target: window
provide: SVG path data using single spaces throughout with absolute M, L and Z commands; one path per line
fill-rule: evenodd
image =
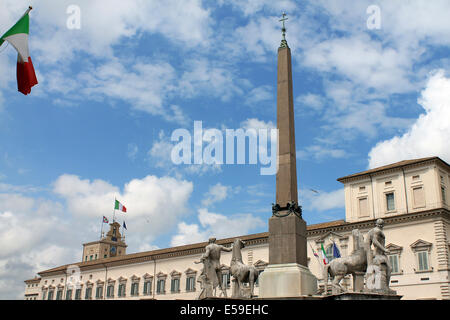
M 445 203 L 446 203 L 446 194 L 445 190 L 446 191 L 444 186 L 441 186 L 442 202 Z
M 68 289 L 66 292 L 66 300 L 71 300 L 72 298 L 72 291 L 73 291 L 72 289 Z
M 81 288 L 77 289 L 76 288 L 75 295 L 75 300 L 81 300 Z
M 165 292 L 165 279 L 158 279 L 157 284 L 157 294 L 164 294 Z
M 171 280 L 171 293 L 176 293 L 180 292 L 180 279 L 178 278 L 174 278 L 172 279 Z
M 326 255 L 327 258 L 330 263 L 334 258 L 333 251 L 333 245 L 329 245 L 325 251 Z
M 109 298 L 114 297 L 114 285 L 108 285 L 107 288 L 107 297 Z
M 143 294 L 145 295 L 149 295 L 151 294 L 152 282 L 151 280 L 148 280 L 144 282 Z
M 188 276 L 186 279 L 186 291 L 189 292 L 195 291 L 195 276 Z
M 47 291 L 43 291 L 42 296 L 42 300 L 45 300 L 46 298 Z
M 132 282 L 131 289 L 131 295 L 133 296 L 137 296 L 139 294 L 138 290 L 139 286 L 139 283 L 138 282 L 134 282 L 133 284 Z
M 395 202 L 394 193 L 387 193 L 386 196 L 386 203 L 387 211 L 391 211 L 395 210 Z
M 417 188 L 413 188 L 413 193 L 414 207 L 424 207 L 425 205 L 425 198 L 424 191 L 423 187 L 415 187 Z
M 365 217 L 369 216 L 368 198 L 366 197 L 364 198 L 360 198 L 359 201 L 359 216 L 361 217 Z
M 97 260 L 97 254 L 95 254 L 95 260 Z
M 386 183 L 385 181 L 385 186 L 391 186 L 392 185 L 392 181 L 387 181 Z
M 418 271 L 425 271 L 429 270 L 428 255 L 428 251 L 419 251 L 418 253 L 417 251 L 418 265 Z
M 90 259 L 88 260 L 92 261 L 93 259 L 93 255 L 90 255 Z
M 399 266 L 399 255 L 397 254 L 387 256 L 389 257 L 389 261 L 392 269 L 391 274 L 400 273 Z
M 96 299 L 101 299 L 103 296 L 103 286 L 97 286 L 96 291 Z
M 359 190 L 360 192 L 365 191 L 365 186 L 361 186 L 360 188 L 359 186 Z
M 126 284 L 122 283 L 120 285 L 119 283 L 118 292 L 118 296 L 121 297 L 125 297 Z
M 52 290 L 48 292 L 48 300 L 53 300 L 54 291 Z
M 86 300 L 90 300 L 92 297 L 92 287 L 87 287 L 85 293 L 85 298 Z
M 222 284 L 225 288 L 229 288 L 230 286 L 230 273 L 228 272 L 226 272 L 222 274 Z
M 62 293 L 63 293 L 62 289 L 60 290 L 58 290 L 56 296 L 56 300 L 62 300 Z

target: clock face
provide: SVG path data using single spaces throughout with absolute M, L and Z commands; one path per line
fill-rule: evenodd
M 115 255 L 116 253 L 116 247 L 112 246 L 114 247 L 111 247 L 110 251 L 112 255 Z

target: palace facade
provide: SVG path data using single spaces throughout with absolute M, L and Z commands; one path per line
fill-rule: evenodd
M 322 244 L 326 250 L 328 259 L 333 260 L 332 245 L 336 243 L 342 256 L 348 256 L 353 250 L 352 230 L 357 229 L 365 236 L 370 229 L 374 227 L 376 219 L 381 218 L 385 221 L 384 231 L 392 269 L 390 287 L 406 299 L 450 299 L 450 263 L 449 259 L 450 243 L 450 165 L 437 157 L 408 160 L 339 178 L 345 189 L 345 219 L 307 226 L 308 267 L 319 280 L 319 286 L 323 288 L 322 260 L 315 257 L 312 250 L 319 254 Z M 126 255 L 126 246 L 117 223 L 112 223 L 106 236 L 102 240 L 83 244 L 82 261 L 39 272 L 38 277 L 25 281 L 25 300 L 36 300 L 157 299 L 196 299 L 201 290 L 198 281 L 202 265 L 196 263 L 204 251 L 207 242 Z M 244 263 L 253 265 L 262 272 L 268 263 L 268 232 L 240 236 L 247 246 L 242 250 Z M 231 296 L 230 262 L 232 253 L 223 253 L 221 259 L 223 281 L 227 284 L 228 296 Z M 219 239 L 218 244 L 230 246 L 235 238 Z M 350 275 L 344 279 L 342 285 L 351 288 L 352 282 Z M 258 284 L 254 292 L 258 296 Z

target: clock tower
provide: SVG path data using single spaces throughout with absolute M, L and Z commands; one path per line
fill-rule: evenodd
M 115 221 L 110 224 L 110 229 L 104 238 L 102 234 L 102 239 L 98 241 L 83 244 L 83 252 L 82 261 L 89 261 L 108 258 L 112 257 L 125 255 L 127 246 L 125 242 L 125 237 L 121 235 L 120 230 L 120 224 Z

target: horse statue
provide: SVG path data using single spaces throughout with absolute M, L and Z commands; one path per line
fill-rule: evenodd
M 258 270 L 253 266 L 243 264 L 241 249 L 245 247 L 245 242 L 238 238 L 233 242 L 232 253 L 232 259 L 230 264 L 231 274 L 234 279 L 235 287 L 233 290 L 233 298 L 244 298 L 249 296 L 243 293 L 243 283 L 249 283 L 250 289 L 249 298 L 253 298 L 254 289 L 254 285 L 259 275 Z
M 324 292 L 325 296 L 328 291 L 328 276 L 330 276 L 332 280 L 332 284 L 333 292 L 341 293 L 346 291 L 340 284 L 341 280 L 348 274 L 351 274 L 355 280 L 356 273 L 366 272 L 367 266 L 367 251 L 362 237 L 358 229 L 354 229 L 352 233 L 354 245 L 354 249 L 350 256 L 333 259 L 329 264 L 324 266 L 323 274 L 325 287 Z

